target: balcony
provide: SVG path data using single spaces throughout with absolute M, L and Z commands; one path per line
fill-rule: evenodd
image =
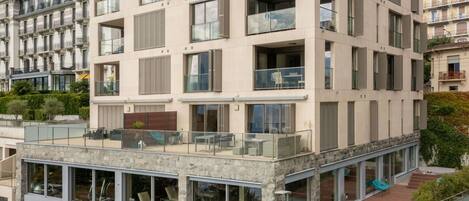
M 433 2 L 428 1 L 424 6 L 424 9 L 434 9 L 438 8 L 452 5 L 455 6 L 458 4 L 465 3 L 469 3 L 469 0 L 443 0 L 439 1 L 431 1 Z
M 53 22 L 53 28 L 58 28 L 62 26 L 62 22 L 60 20 L 56 20 L 54 21 Z
M 74 45 L 73 41 L 66 41 L 65 44 L 65 48 L 70 49 L 68 48 L 73 48 L 74 46 Z
M 448 72 L 440 72 L 439 75 L 439 80 L 440 82 L 449 81 L 464 81 L 466 80 L 465 71 L 455 72 L 457 71 L 451 72 L 452 71 Z
M 304 89 L 304 83 L 305 85 L 304 76 L 304 67 L 289 67 L 287 68 L 263 69 L 259 69 L 254 71 L 255 77 L 255 83 L 254 90 L 270 90 L 293 89 Z
M 87 63 L 76 63 L 76 68 L 77 66 L 76 70 L 88 70 L 89 68 L 89 64 Z
M 118 12 L 119 10 L 119 0 L 104 0 L 96 2 L 96 16 L 99 16 L 111 13 Z
M 119 81 L 96 81 L 95 84 L 95 95 L 98 96 L 118 96 L 119 94 Z
M 296 21 L 295 16 L 296 15 L 295 11 L 295 7 L 290 8 L 262 13 L 249 15 L 247 18 L 248 28 L 248 35 L 265 33 L 285 30 L 294 29 Z
M 108 55 L 116 54 L 120 54 L 124 52 L 124 38 L 120 38 L 116 39 L 106 40 L 100 42 L 100 54 L 101 56 Z
M 196 42 L 203 41 L 214 40 L 222 38 L 220 34 L 220 32 L 219 21 L 213 21 L 215 22 L 211 22 L 204 24 L 200 24 L 192 25 L 192 41 Z
M 85 127 L 75 126 L 61 127 L 51 125 L 47 126 L 33 126 L 25 127 L 25 144 L 36 144 L 52 146 L 68 146 L 99 149 L 113 149 L 144 152 L 151 153 L 167 153 L 200 156 L 202 155 L 226 158 L 244 158 L 254 160 L 274 160 L 293 157 L 305 154 L 313 153 L 311 140 L 313 136 L 311 130 L 307 130 L 292 132 L 288 134 L 248 133 L 226 132 L 177 131 L 146 130 L 144 129 L 119 129 L 107 130 L 103 129 L 91 130 Z
M 336 31 L 336 18 L 337 14 L 336 11 L 320 6 L 320 28 L 323 29 L 331 31 Z
M 33 55 L 35 52 L 33 48 L 28 48 L 26 54 L 29 55 Z
M 0 38 L 4 38 L 8 37 L 8 32 L 3 31 L 1 32 L 0 33 Z
M 401 48 L 402 48 L 402 33 L 401 33 L 393 30 L 389 30 L 389 45 L 394 47 Z
M 76 45 L 81 45 L 79 46 L 84 45 L 88 43 L 87 38 L 88 37 L 77 37 L 76 40 Z

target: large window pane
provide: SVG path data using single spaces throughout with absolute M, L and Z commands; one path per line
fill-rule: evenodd
M 126 196 L 125 201 L 146 201 L 151 200 L 151 177 L 149 176 L 136 175 L 132 174 L 128 174 L 127 176 L 126 174 Z
M 155 183 L 155 189 L 154 187 L 155 195 L 155 200 L 170 200 L 170 201 L 174 200 L 178 200 L 178 181 L 177 179 L 173 179 L 154 177 Z
M 377 179 L 377 162 L 376 158 L 372 158 L 374 159 L 370 159 L 365 162 L 365 171 L 366 189 L 366 193 L 368 194 L 374 192 L 375 190 L 371 183 L 373 180 Z
M 205 3 L 206 5 L 206 22 L 213 22 L 218 20 L 218 1 L 210 1 Z
M 250 133 L 262 133 L 283 134 L 287 134 L 291 133 L 295 131 L 294 127 L 294 123 L 295 109 L 294 105 L 272 104 L 268 104 L 264 105 L 248 105 L 248 129 Z
M 114 172 L 102 171 L 95 171 L 96 177 L 96 199 L 99 201 L 114 201 L 115 197 L 115 174 Z
M 226 185 L 222 184 L 216 184 L 203 182 L 199 182 L 195 181 L 197 182 L 193 182 L 194 192 L 194 201 L 221 201 L 226 200 Z
M 186 91 L 188 92 L 205 91 L 209 90 L 209 54 L 206 52 L 198 54 L 189 55 L 187 59 L 186 80 Z
M 285 189 L 286 187 L 286 190 L 291 192 L 290 199 L 296 201 L 307 201 L 308 195 L 307 197 L 308 191 L 308 181 L 307 179 L 303 179 L 292 183 L 286 184 Z
M 37 194 L 44 195 L 44 166 L 43 164 L 39 164 L 29 163 L 27 167 L 28 167 L 28 192 L 31 193 Z
M 409 164 L 408 165 L 409 169 L 413 169 L 416 168 L 417 164 L 416 159 L 417 161 L 416 151 L 416 147 L 410 147 L 409 150 L 408 160 Z
M 77 201 L 91 201 L 92 199 L 92 170 L 78 168 L 74 168 L 73 170 L 72 168 L 72 200 Z
M 345 167 L 344 172 L 344 186 L 345 196 L 346 200 L 355 200 L 358 198 L 359 192 L 359 181 L 358 166 L 359 165 L 356 164 Z
M 323 201 L 334 201 L 336 196 L 336 179 L 335 172 L 333 171 L 329 171 L 331 172 L 328 172 L 320 174 L 320 200 Z
M 253 188 L 236 186 L 230 186 L 228 187 L 229 191 L 229 200 L 227 201 L 261 201 L 262 199 L 261 193 L 261 189 L 257 188 Z
M 48 184 L 47 192 L 47 196 L 62 198 L 62 168 L 61 166 L 47 165 L 47 186 Z
M 405 170 L 405 159 L 404 161 L 405 150 L 401 150 L 396 152 L 395 151 L 394 158 L 394 171 L 396 175 L 397 175 L 404 172 Z

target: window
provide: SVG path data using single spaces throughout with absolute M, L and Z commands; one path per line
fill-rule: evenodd
M 352 89 L 358 89 L 358 55 L 358 48 L 354 47 L 352 49 L 352 63 L 351 61 L 352 67 Z
M 366 190 L 366 194 L 369 194 L 375 191 L 375 189 L 372 185 L 371 182 L 378 178 L 377 173 L 378 175 L 378 163 L 376 158 L 374 158 L 366 161 L 365 162 L 365 174 Z
M 115 172 L 101 171 L 96 170 L 95 173 L 95 180 L 97 185 L 95 185 L 95 195 L 97 200 L 109 200 L 111 201 L 115 199 Z
M 192 13 L 193 14 L 192 19 L 192 36 L 191 38 L 193 42 L 211 40 L 217 39 L 221 37 L 220 32 L 220 25 L 218 13 L 218 0 L 211 0 L 213 1 L 208 1 L 191 5 Z
M 102 56 L 104 55 L 119 54 L 124 52 L 124 31 L 123 27 L 115 26 L 102 25 L 101 27 L 100 25 L 100 55 Z M 122 23 L 122 24 L 119 25 L 123 25 L 123 21 L 124 20 L 119 20 L 118 23 Z
M 459 86 L 449 86 L 449 91 L 458 91 Z
M 338 102 L 324 102 L 320 104 L 320 151 L 326 151 L 338 148 Z
M 413 39 L 414 37 L 413 44 L 414 49 L 413 47 L 414 52 L 419 53 L 421 53 L 422 49 L 421 48 L 421 36 L 422 34 L 420 28 L 420 24 L 418 23 L 414 23 L 414 26 Z M 426 31 L 425 29 L 424 31 Z
M 248 133 L 261 133 L 284 134 L 289 134 L 295 132 L 295 105 L 291 104 L 257 104 L 253 105 L 248 105 Z
M 323 201 L 332 201 L 337 200 L 338 196 L 336 190 L 337 180 L 336 175 L 336 171 L 331 171 L 324 173 L 320 174 L 320 200 Z
M 51 197 L 62 198 L 62 188 L 63 184 L 62 179 L 62 167 L 60 166 L 39 164 L 33 163 L 27 163 L 27 167 L 28 173 L 27 172 L 28 184 L 28 193 L 36 194 Z M 47 191 L 45 191 L 45 186 L 47 186 Z
M 374 90 L 378 90 L 378 84 L 379 80 L 378 82 L 379 74 L 379 57 L 377 52 L 373 52 L 373 86 Z
M 459 55 L 455 55 L 457 56 L 449 56 L 447 57 L 448 67 L 448 73 L 451 73 L 460 72 L 460 62 Z
M 394 47 L 401 48 L 402 46 L 402 23 L 401 16 L 396 14 L 392 12 L 390 12 L 389 15 L 389 45 Z
M 95 83 L 95 90 L 96 96 L 114 96 L 119 95 L 119 67 L 118 65 L 108 64 L 104 64 L 106 65 L 101 65 L 96 68 Z
M 196 54 L 187 55 L 186 59 L 187 59 L 185 71 L 185 92 L 201 92 L 214 91 L 218 92 L 221 91 L 222 63 L 222 54 L 221 50 L 212 50 L 209 52 L 204 52 Z
M 394 84 L 395 68 L 395 63 L 394 56 L 390 55 L 389 55 L 388 56 L 387 62 L 388 60 L 387 67 L 387 90 L 394 90 Z
M 336 31 L 336 16 L 337 14 L 335 10 L 335 0 L 320 0 L 320 28 L 331 31 Z
M 92 170 L 86 169 L 76 168 L 72 168 L 71 171 L 72 176 L 71 177 L 72 180 L 71 185 L 72 200 L 92 200 L 91 189 L 92 191 Z
M 413 91 L 417 91 L 417 62 L 416 60 L 412 60 L 411 63 L 411 90 Z
M 301 179 L 303 180 L 296 181 L 285 185 L 285 189 L 286 191 L 290 191 L 291 193 L 289 196 L 290 199 L 296 201 L 308 201 L 308 195 L 310 192 L 310 190 L 308 188 L 308 179 Z
M 359 168 L 358 164 L 353 164 L 344 168 L 344 186 L 345 200 L 356 200 L 359 198 L 360 188 L 360 179 Z
M 70 89 L 70 84 L 74 82 L 75 82 L 75 75 L 52 75 L 53 81 L 53 90 L 56 91 L 69 91 Z
M 324 59 L 325 78 L 325 89 L 332 89 L 334 80 L 333 77 L 333 72 L 332 53 L 332 43 L 327 41 L 325 43 L 325 51 L 324 55 L 325 61 Z
M 229 185 L 216 183 L 212 183 L 197 181 L 192 181 L 193 191 L 193 201 L 225 201 L 238 200 L 261 201 L 262 199 L 261 188 L 256 188 L 240 186 Z
M 152 200 L 151 196 L 152 186 L 152 178 L 151 176 L 147 176 L 131 174 L 127 174 L 126 176 L 125 174 L 125 188 L 126 194 L 125 192 L 126 198 L 123 200 L 143 200 Z
M 354 0 L 347 0 L 348 4 L 348 8 L 347 12 L 348 16 L 348 35 L 353 36 L 354 36 L 355 32 L 354 27 L 355 29 L 355 13 L 354 11 L 355 7 Z
M 96 16 L 99 16 L 111 13 L 118 12 L 119 10 L 119 1 L 121 0 L 99 0 L 97 1 L 96 2 Z
M 397 175 L 406 171 L 405 168 L 405 149 L 398 151 L 394 153 L 393 157 L 394 167 L 394 173 Z
M 225 132 L 229 131 L 229 105 L 192 105 L 192 131 L 211 132 Z
M 408 151 L 408 166 L 409 170 L 411 170 L 417 167 L 417 147 L 415 146 L 411 147 L 410 147 Z

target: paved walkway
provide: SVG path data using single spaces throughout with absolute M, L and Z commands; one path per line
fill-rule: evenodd
M 411 189 L 406 186 L 402 185 L 394 185 L 390 190 L 386 192 L 382 192 L 374 196 L 367 199 L 365 200 L 368 201 L 411 201 L 412 199 L 412 193 L 416 191 L 416 189 Z

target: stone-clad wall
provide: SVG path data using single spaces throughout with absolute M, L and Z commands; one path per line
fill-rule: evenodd
M 22 195 L 26 192 L 27 180 L 21 176 L 26 174 L 26 168 L 21 168 L 23 159 L 30 159 L 68 164 L 75 164 L 107 167 L 115 169 L 141 170 L 177 174 L 179 179 L 180 197 L 181 201 L 191 200 L 190 184 L 187 177 L 194 176 L 199 176 L 259 183 L 262 185 L 262 192 L 263 200 L 268 201 L 278 200 L 274 195 L 277 190 L 284 190 L 286 176 L 307 169 L 315 168 L 315 177 L 310 180 L 311 196 L 315 200 L 319 200 L 319 178 L 319 170 L 321 165 L 345 160 L 349 158 L 404 144 L 418 141 L 419 133 L 402 137 L 351 147 L 346 149 L 327 152 L 318 155 L 310 154 L 288 159 L 276 160 L 264 160 L 266 161 L 244 159 L 226 158 L 206 156 L 182 155 L 166 153 L 143 152 L 132 150 L 95 149 L 89 148 L 28 144 L 19 144 L 17 155 L 18 172 L 17 177 L 17 198 L 23 199 Z

